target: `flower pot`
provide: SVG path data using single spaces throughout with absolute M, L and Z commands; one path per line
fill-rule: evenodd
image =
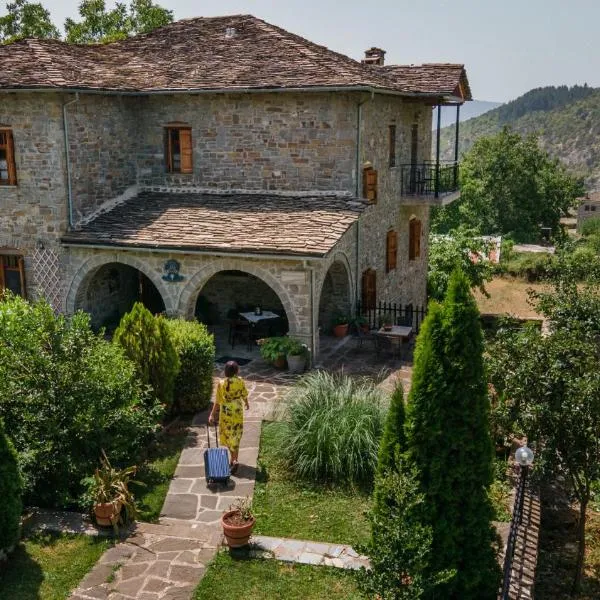
M 278 369 L 285 369 L 286 365 L 286 358 L 284 355 L 280 355 L 280 356 L 272 362 L 273 366 Z
M 304 372 L 306 365 L 306 357 L 303 355 L 288 355 L 287 360 L 289 371 L 293 373 L 300 373 Z
M 253 517 L 248 521 L 239 523 L 235 523 L 237 514 L 239 521 L 239 511 L 234 510 L 225 512 L 220 520 L 223 528 L 223 532 L 227 543 L 230 548 L 237 548 L 242 547 L 248 544 L 255 522 L 255 518 Z
M 347 335 L 349 326 L 348 324 L 342 324 L 334 326 L 333 331 L 335 337 L 344 337 Z
M 105 526 L 109 527 L 114 525 L 121 511 L 121 502 L 111 502 L 109 503 L 97 503 L 94 507 L 94 512 L 97 524 L 100 526 Z
M 365 323 L 367 324 L 361 324 L 360 326 L 360 330 L 364 333 L 366 334 L 370 332 L 369 324 Z
M 383 327 L 384 331 L 392 331 L 392 324 L 384 324 Z

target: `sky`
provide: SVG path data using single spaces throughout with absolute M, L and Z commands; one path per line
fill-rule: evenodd
M 425 62 L 456 62 L 465 63 L 474 99 L 503 102 L 516 98 L 532 88 L 549 85 L 570 85 L 587 83 L 600 88 L 600 47 L 597 43 L 600 12 L 600 0 L 369 0 L 247 0 L 221 0 L 210 2 L 199 0 L 156 0 L 161 6 L 174 10 L 175 19 L 233 14 L 251 14 L 356 59 L 362 58 L 365 49 L 375 45 L 386 50 L 386 64 L 417 64 Z M 76 17 L 79 0 L 38 0 L 50 11 L 54 22 L 61 28 L 67 16 Z M 4 14 L 6 0 L 0 0 L 0 14 Z M 107 7 L 115 3 L 107 0 Z

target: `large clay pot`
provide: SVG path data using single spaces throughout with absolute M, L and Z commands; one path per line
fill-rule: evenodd
M 306 365 L 306 357 L 303 355 L 288 355 L 287 360 L 289 371 L 292 373 L 303 373 L 305 369 Z
M 255 518 L 253 517 L 248 521 L 242 524 L 234 524 L 226 522 L 240 512 L 233 510 L 224 513 L 221 519 L 224 535 L 227 543 L 230 548 L 239 548 L 248 544 L 255 522 Z
M 101 526 L 113 526 L 116 521 L 121 510 L 121 506 L 120 502 L 111 502 L 109 503 L 99 503 L 94 506 L 94 512 L 97 524 Z
M 277 359 L 273 361 L 273 366 L 278 369 L 285 369 L 286 365 L 286 358 L 284 355 L 280 355 Z
M 335 337 L 344 337 L 347 335 L 349 326 L 348 324 L 341 324 L 339 325 L 338 325 L 333 328 L 333 332 Z

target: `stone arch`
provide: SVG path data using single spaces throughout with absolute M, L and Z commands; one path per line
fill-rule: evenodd
M 255 276 L 271 288 L 277 295 L 282 304 L 287 316 L 291 335 L 299 332 L 299 324 L 292 300 L 280 281 L 265 269 L 253 264 L 242 260 L 224 259 L 216 259 L 207 264 L 191 277 L 181 292 L 177 304 L 179 313 L 187 319 L 193 319 L 196 302 L 199 294 L 210 278 L 222 271 L 241 271 Z
M 350 315 L 354 307 L 352 279 L 350 265 L 346 256 L 342 253 L 337 253 L 330 264 L 319 286 L 318 299 L 318 324 L 326 330 L 330 328 L 332 319 L 334 315 L 337 311 Z
M 78 269 L 72 278 L 67 292 L 65 308 L 67 314 L 73 314 L 82 301 L 89 285 L 100 268 L 111 263 L 123 264 L 136 269 L 148 278 L 156 288 L 163 301 L 167 314 L 171 315 L 175 313 L 175 306 L 171 296 L 168 292 L 162 279 L 141 259 L 124 253 L 105 253 L 95 255 L 86 260 Z

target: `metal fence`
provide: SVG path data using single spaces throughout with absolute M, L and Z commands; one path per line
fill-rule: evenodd
M 437 197 L 457 191 L 459 187 L 458 183 L 459 179 L 459 164 L 455 162 L 437 163 L 428 162 L 417 164 L 406 164 L 400 165 L 401 169 L 401 191 L 402 195 L 432 196 Z
M 400 325 L 411 326 L 417 334 L 426 315 L 426 307 L 414 307 L 412 304 L 404 305 L 393 303 L 380 302 L 372 306 L 364 306 L 359 302 L 357 305 L 357 316 L 364 318 L 369 326 L 369 329 L 378 329 L 383 325 L 384 321 L 388 321 L 395 325 Z

